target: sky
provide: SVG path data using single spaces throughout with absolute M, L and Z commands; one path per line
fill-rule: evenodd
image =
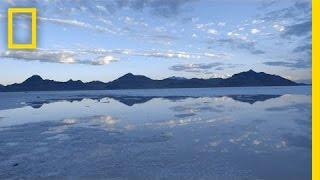
M 233 74 L 252 69 L 256 71 L 280 75 L 291 80 L 310 83 L 311 75 L 311 0 L 158 0 L 29 0 L 5 0 L 1 2 L 0 13 L 0 84 L 4 85 L 21 82 L 36 73 L 46 79 L 65 81 L 70 79 L 85 81 L 100 80 L 106 82 L 113 80 L 129 72 L 147 76 L 154 79 L 161 79 L 173 76 L 190 78 L 195 77 L 201 78 L 228 77 Z M 7 50 L 7 11 L 8 7 L 36 7 L 38 12 L 37 39 L 37 50 Z M 28 42 L 30 38 L 30 18 L 26 15 L 22 14 L 14 17 L 14 36 L 15 42 Z

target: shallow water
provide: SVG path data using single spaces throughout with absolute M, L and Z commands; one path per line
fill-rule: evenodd
M 238 179 L 295 180 L 311 179 L 311 104 L 310 87 L 278 87 L 274 89 L 270 88 L 236 88 L 173 90 L 144 90 L 72 92 L 2 93 L 0 104 L 0 179 L 12 178 L 17 179 L 21 178 L 32 179 L 42 178 L 97 179 L 202 179 L 233 180 Z

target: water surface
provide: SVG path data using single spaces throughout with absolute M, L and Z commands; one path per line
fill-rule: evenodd
M 310 87 L 281 87 L 253 88 L 240 88 L 153 90 L 95 91 L 61 92 L 1 93 L 0 98 L 0 179 L 12 178 L 17 179 L 21 178 L 32 179 L 40 178 L 99 179 L 201 179 L 233 180 L 237 179 L 296 180 L 311 179 L 311 104 Z

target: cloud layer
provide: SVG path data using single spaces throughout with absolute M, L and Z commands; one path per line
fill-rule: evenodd
M 180 64 L 174 65 L 168 68 L 173 71 L 184 72 L 198 73 L 207 74 L 213 74 L 212 70 L 218 71 L 223 70 L 229 68 L 233 68 L 241 65 L 236 64 L 229 64 L 218 62 L 215 62 L 211 63 L 198 63 Z
M 140 57 L 152 58 L 169 59 L 210 59 L 224 58 L 228 56 L 224 54 L 204 53 L 194 53 L 179 51 L 172 51 L 174 50 L 164 51 L 151 50 L 145 51 L 139 51 L 131 49 L 69 49 L 53 50 L 43 49 L 39 49 L 34 51 L 25 51 L 21 50 L 15 51 L 5 51 L 0 53 L 0 57 L 10 59 L 29 61 L 35 61 L 56 63 L 69 64 L 76 64 L 99 65 L 105 65 L 114 62 L 118 61 L 123 58 L 124 59 L 129 59 L 133 56 Z
M 36 61 L 53 63 L 72 64 L 79 64 L 98 65 L 102 65 L 109 64 L 109 63 L 117 61 L 118 59 L 111 55 L 105 55 L 97 56 L 92 59 L 86 59 L 81 56 L 82 55 L 91 55 L 87 53 L 81 53 L 81 55 L 74 51 L 62 50 L 37 50 L 35 51 L 6 51 L 0 54 L 0 57 L 5 58 L 18 60 L 29 61 Z

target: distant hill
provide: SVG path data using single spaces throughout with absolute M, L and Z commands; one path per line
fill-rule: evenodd
M 235 74 L 229 78 L 226 79 L 219 85 L 224 86 L 235 86 L 239 87 L 246 86 L 294 86 L 299 84 L 290 80 L 289 80 L 277 75 L 272 75 L 261 72 L 258 73 L 252 70 L 248 70 L 250 71 Z
M 284 78 L 280 76 L 276 75 L 267 74 L 263 72 L 256 72 L 252 70 L 247 71 L 236 74 L 228 78 L 214 78 L 206 79 L 194 78 L 188 79 L 180 77 L 172 77 L 161 80 L 154 80 L 142 75 L 134 75 L 131 73 L 126 74 L 123 76 L 113 81 L 106 83 L 99 81 L 94 81 L 86 83 L 79 80 L 77 81 L 70 80 L 65 82 L 60 82 L 52 80 L 43 80 L 40 76 L 36 75 L 30 77 L 23 82 L 19 84 L 16 83 L 11 85 L 5 86 L 0 85 L 0 91 L 4 91 L 8 92 L 13 91 L 50 91 L 73 90 L 96 90 L 119 89 L 149 89 L 172 88 L 197 88 L 220 87 L 236 87 L 259 86 L 294 86 L 303 85 Z
M 77 81 L 70 80 L 66 82 L 61 82 L 50 80 L 45 80 L 40 77 L 41 76 L 35 75 L 27 79 L 23 82 L 20 84 L 14 83 L 16 84 L 9 85 L 2 88 L 2 91 L 51 91 L 72 90 L 102 90 L 106 88 L 106 84 L 102 82 L 96 81 L 85 83 L 79 80 Z
M 107 83 L 107 89 L 134 89 L 167 88 L 195 88 L 218 87 L 234 87 L 257 86 L 293 86 L 302 85 L 297 83 L 279 76 L 267 74 L 263 72 L 258 73 L 252 70 L 247 71 L 239 73 L 225 79 L 219 78 L 202 79 L 196 78 L 189 79 L 181 78 L 168 78 L 161 80 L 153 80 L 145 76 L 138 75 L 134 75 L 129 73 L 111 82 Z

